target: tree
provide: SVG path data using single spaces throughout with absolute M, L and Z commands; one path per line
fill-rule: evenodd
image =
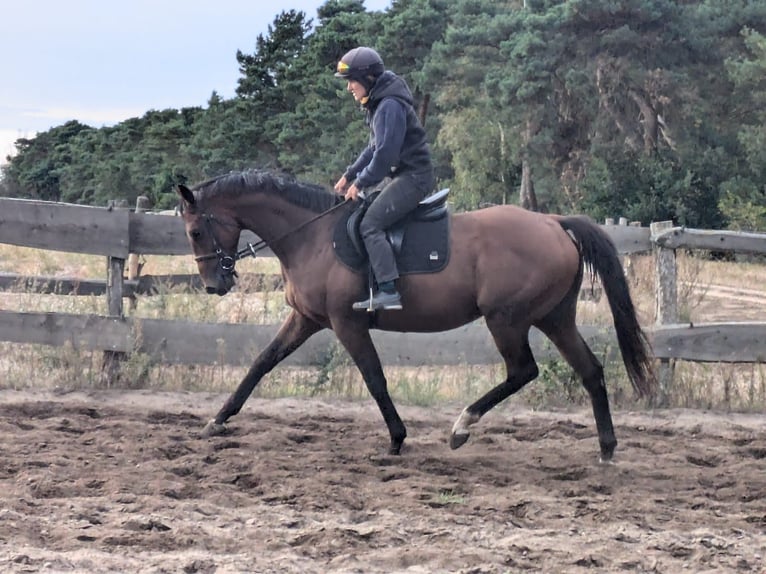
M 70 121 L 62 125 L 51 129 L 32 138 L 22 138 L 16 141 L 17 153 L 7 167 L 4 176 L 7 181 L 7 189 L 23 190 L 22 196 L 51 201 L 59 201 L 61 197 L 60 181 L 61 171 L 71 159 L 70 151 L 68 144 L 82 132 L 93 129 L 76 121 Z
M 441 39 L 435 42 L 417 78 L 424 91 L 433 93 L 433 108 L 437 117 L 434 122 L 429 118 L 429 132 L 435 123 L 438 130 L 435 138 L 434 153 L 443 184 L 451 187 L 455 204 L 462 208 L 473 208 L 490 203 L 504 203 L 509 201 L 518 183 L 518 168 L 515 132 L 508 123 L 505 111 L 496 106 L 486 84 L 488 73 L 502 65 L 499 48 L 500 44 L 508 34 L 507 21 L 509 14 L 521 5 L 517 2 L 499 2 L 487 0 L 463 0 L 449 4 L 448 21 Z
M 293 10 L 281 12 L 275 19 L 273 25 L 269 25 L 267 36 L 259 34 L 256 40 L 255 53 L 246 54 L 238 50 L 236 56 L 242 76 L 238 81 L 236 92 L 239 97 L 258 100 L 271 111 L 289 109 L 291 100 L 284 101 L 283 96 L 290 95 L 279 89 L 282 80 L 290 69 L 294 59 L 304 51 L 307 34 L 311 26 L 311 21 L 306 19 L 305 13 Z
M 345 83 L 333 76 L 337 61 L 352 47 L 370 43 L 366 25 L 371 17 L 360 0 L 330 0 L 318 9 L 319 24 L 306 40 L 303 52 L 296 57 L 283 79 L 283 87 L 295 100 L 295 105 L 274 117 L 271 124 L 277 149 L 280 167 L 300 177 L 329 185 L 333 183 L 364 142 L 367 131 L 363 124 L 363 115 L 351 104 L 345 91 Z
M 316 26 L 298 11 L 281 12 L 266 35 L 257 36 L 253 54 L 235 53 L 242 73 L 235 98 L 226 100 L 213 93 L 205 108 L 151 111 L 140 117 L 98 130 L 73 121 L 17 143 L 18 153 L 3 169 L 0 194 L 102 205 L 113 198 L 134 201 L 137 194 L 148 194 L 158 206 L 176 200 L 169 191 L 175 182 L 199 180 L 235 169 L 258 167 L 282 169 L 306 179 L 331 185 L 365 143 L 368 134 L 363 115 L 333 73 L 337 60 L 356 45 L 371 45 L 381 53 L 387 66 L 403 76 L 412 89 L 432 147 L 439 184 L 453 187 L 452 202 L 459 209 L 514 202 L 542 211 L 585 212 L 599 218 L 623 216 L 646 222 L 665 218 L 696 227 L 763 228 L 766 184 L 766 73 L 766 3 L 741 0 L 394 0 L 386 12 L 367 12 L 363 0 L 329 0 L 319 8 Z
M 741 56 L 728 58 L 726 64 L 729 76 L 734 85 L 734 92 L 738 104 L 735 111 L 739 126 L 738 140 L 744 152 L 744 158 L 748 168 L 748 173 L 739 173 L 722 184 L 722 194 L 719 207 L 729 220 L 729 225 L 737 229 L 754 230 L 766 230 L 766 36 L 746 27 L 741 32 L 746 51 Z

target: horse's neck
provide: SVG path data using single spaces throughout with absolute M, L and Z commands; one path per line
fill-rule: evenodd
M 324 227 L 323 217 L 316 221 L 312 221 L 319 215 L 307 209 L 299 207 L 278 198 L 272 198 L 266 202 L 258 202 L 239 210 L 239 218 L 245 228 L 251 231 L 264 241 L 285 267 L 293 264 L 296 254 L 301 253 L 301 259 L 306 257 L 304 252 L 319 248 L 322 243 L 318 239 L 317 231 Z
M 265 241 L 270 242 L 285 235 L 300 225 L 305 210 L 296 208 L 283 200 L 254 196 L 253 198 L 233 210 L 243 227 L 253 232 Z

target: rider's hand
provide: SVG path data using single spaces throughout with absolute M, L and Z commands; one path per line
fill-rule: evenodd
M 358 196 L 359 192 L 359 190 L 355 184 L 351 184 L 346 191 L 345 195 L 345 199 L 348 200 L 356 200 Z
M 344 193 L 346 187 L 348 183 L 345 176 L 342 176 L 334 186 L 334 190 L 338 193 Z

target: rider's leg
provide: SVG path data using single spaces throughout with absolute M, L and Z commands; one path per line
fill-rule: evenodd
M 360 231 L 366 247 L 374 274 L 379 286 L 388 288 L 389 292 L 395 290 L 393 283 L 399 276 L 391 246 L 385 237 L 385 231 L 416 208 L 419 202 L 431 191 L 430 178 L 420 177 L 414 174 L 405 174 L 393 179 L 380 193 L 371 204 L 361 222 Z M 428 182 L 422 181 L 427 178 Z

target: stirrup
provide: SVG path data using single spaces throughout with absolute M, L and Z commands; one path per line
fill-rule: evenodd
M 373 294 L 367 299 L 356 302 L 352 305 L 352 309 L 373 312 L 377 310 L 402 310 L 401 298 L 398 292 L 391 293 L 381 292 L 383 291 Z

